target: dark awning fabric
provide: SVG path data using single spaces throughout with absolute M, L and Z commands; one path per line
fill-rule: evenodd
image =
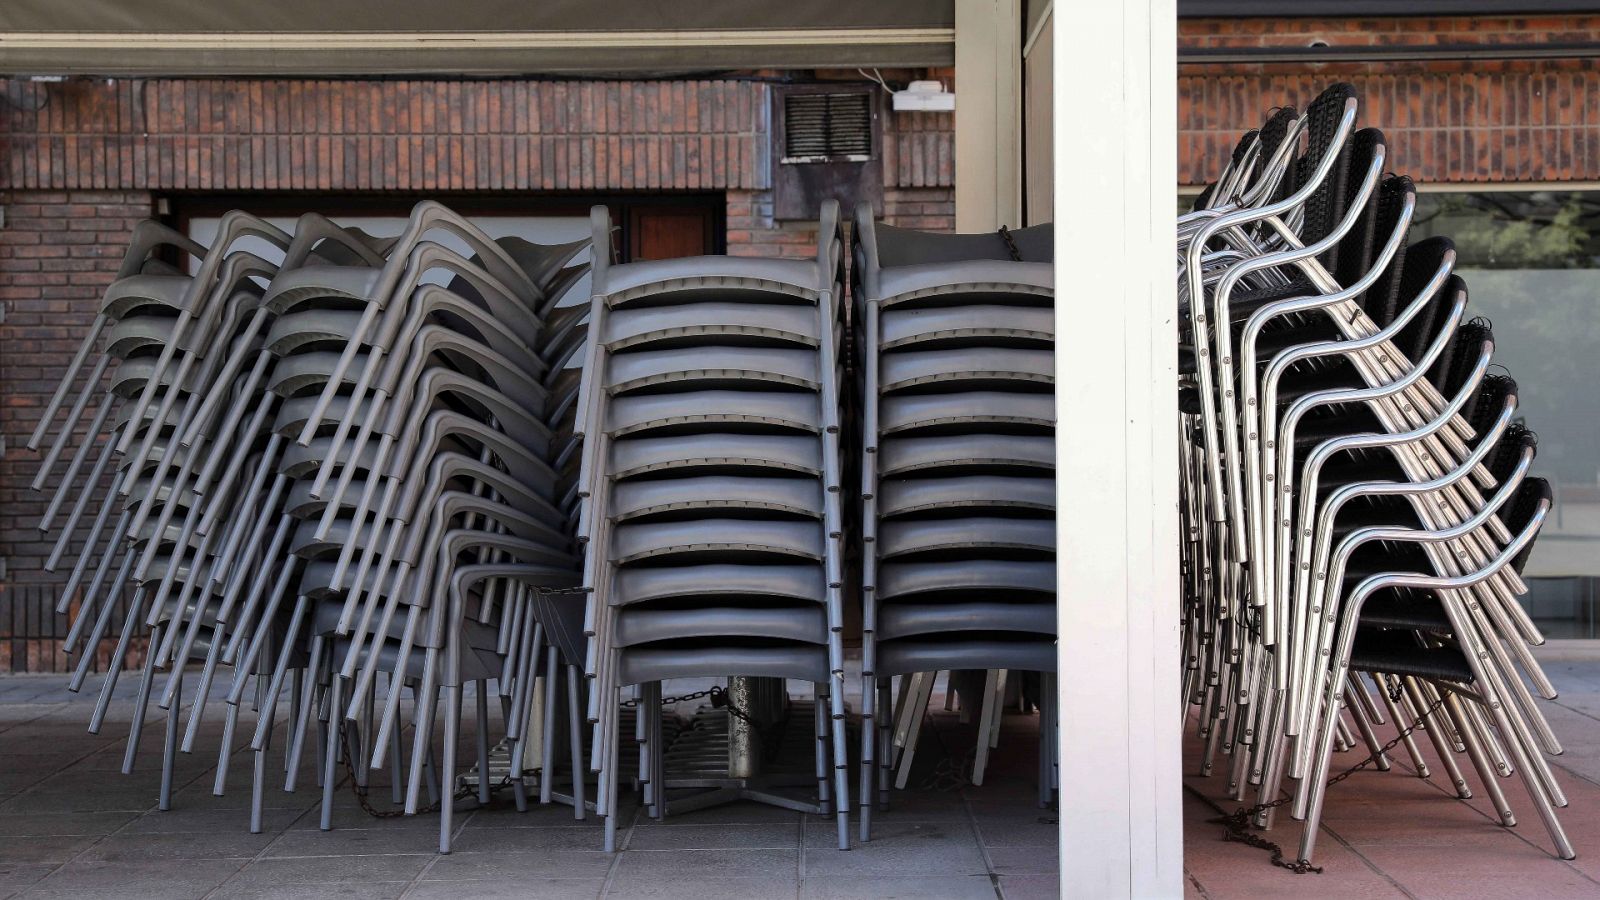
M 827 0 L 388 0 L 344 4 L 319 0 L 8 0 L 0 5 L 0 74 L 213 75 L 465 74 L 478 75 L 701 71 L 725 69 L 925 66 L 953 64 L 954 0 L 874 0 L 868 3 Z

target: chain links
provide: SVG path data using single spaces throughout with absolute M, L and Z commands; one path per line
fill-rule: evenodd
M 691 701 L 708 697 L 723 690 L 719 687 L 714 687 L 709 689 L 676 696 L 667 696 L 660 699 L 659 704 L 663 706 L 674 705 L 678 703 Z M 620 702 L 619 707 L 626 709 L 634 709 L 638 707 L 641 701 L 636 698 Z
M 1003 240 L 1010 255 L 1012 261 L 1022 262 L 1022 257 L 1012 235 L 1007 227 L 1003 225 L 998 228 L 997 232 Z
M 534 593 L 541 596 L 586 595 L 591 593 L 591 588 L 584 586 L 578 586 L 563 588 L 553 588 L 534 586 L 532 589 Z
M 1260 813 L 1285 805 L 1293 797 L 1284 797 L 1275 801 L 1237 810 L 1233 813 L 1208 820 L 1224 827 L 1223 840 L 1241 843 L 1271 852 L 1271 864 L 1298 874 L 1323 874 L 1323 867 L 1312 865 L 1308 859 L 1286 860 L 1281 846 L 1253 832 L 1251 820 Z M 1333 777 L 1325 784 L 1325 790 L 1351 777 L 1397 746 L 1424 724 L 1425 720 L 1442 706 L 1445 698 L 1442 691 L 1440 697 L 1425 709 L 1413 723 L 1380 748 L 1361 761 Z M 1398 702 L 1401 692 L 1399 685 L 1387 688 L 1391 698 Z
M 371 817 L 379 819 L 399 818 L 408 814 L 402 809 L 380 810 L 371 805 L 368 799 L 367 791 L 358 785 L 348 733 L 341 733 L 341 759 L 348 778 L 352 793 L 361 809 Z M 464 787 L 451 795 L 451 802 L 476 796 L 476 788 Z M 509 773 L 500 783 L 490 787 L 491 805 L 494 795 L 511 785 L 512 778 Z M 439 811 L 442 801 L 436 801 L 417 810 L 417 815 L 430 814 Z M 487 772 L 480 772 L 479 778 L 487 777 Z

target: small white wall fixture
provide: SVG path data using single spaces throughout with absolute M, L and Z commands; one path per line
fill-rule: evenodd
M 1130 0 L 1124 3 L 1072 3 L 1054 10 L 1054 206 L 1058 295 L 1056 328 L 1059 685 L 1061 766 L 1060 865 L 1062 896 L 1076 898 L 1176 898 L 1182 896 L 1180 602 L 1178 578 L 1175 229 L 1173 192 L 1176 181 L 1176 0 Z

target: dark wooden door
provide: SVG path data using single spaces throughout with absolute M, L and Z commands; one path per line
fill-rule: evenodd
M 700 207 L 636 206 L 629 209 L 631 242 L 629 258 L 634 261 L 664 259 L 708 254 L 714 252 L 714 217 L 711 209 Z

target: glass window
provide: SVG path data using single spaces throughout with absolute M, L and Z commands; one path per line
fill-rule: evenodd
M 1528 565 L 1530 609 L 1549 637 L 1598 637 L 1596 587 L 1600 582 L 1600 191 L 1483 191 L 1421 193 L 1411 240 L 1436 235 L 1450 236 L 1458 252 L 1457 268 L 1470 290 L 1469 313 L 1491 320 L 1496 340 L 1495 362 L 1506 367 L 1519 385 L 1519 414 L 1540 437 L 1535 472 L 1552 481 L 1557 500 Z

